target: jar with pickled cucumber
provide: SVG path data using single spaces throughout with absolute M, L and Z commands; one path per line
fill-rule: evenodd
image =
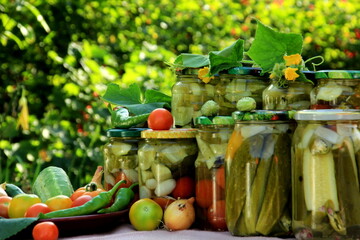
M 239 100 L 244 97 L 251 97 L 255 99 L 256 103 L 256 109 L 262 109 L 262 93 L 265 88 L 269 85 L 267 77 L 261 76 L 260 77 L 261 69 L 257 68 L 245 67 L 237 67 L 224 71 L 220 72 L 219 77 L 219 81 L 215 88 L 216 91 L 214 101 L 218 103 L 220 107 L 219 115 L 224 115 L 231 116 L 232 112 L 237 111 L 236 105 Z
M 141 133 L 143 139 L 139 146 L 138 154 L 139 160 L 139 188 L 140 198 L 151 198 L 155 199 L 171 197 L 177 199 L 178 197 L 183 198 L 189 198 L 194 196 L 195 182 L 195 169 L 194 165 L 198 152 L 198 148 L 196 142 L 196 129 L 189 129 L 181 128 L 182 129 L 159 130 L 161 131 L 146 130 Z
M 310 95 L 311 99 L 311 109 L 360 109 L 360 71 L 342 70 L 325 70 L 323 71 L 319 71 L 315 73 L 318 82 L 315 88 L 312 90 Z
M 196 186 L 196 203 L 195 205 L 198 227 L 205 230 L 222 231 L 227 230 L 225 216 L 225 175 L 224 160 L 228 141 L 233 131 L 234 121 L 231 116 L 217 116 L 213 118 L 202 117 L 196 118 L 196 125 L 199 129 L 196 138 L 199 150 L 198 156 L 195 162 Z
M 286 236 L 290 232 L 291 222 L 291 141 L 295 126 L 294 120 L 291 120 L 291 114 L 286 111 L 274 111 L 257 110 L 249 112 L 234 112 L 233 115 L 235 122 L 234 130 L 229 140 L 225 158 L 226 186 L 225 190 L 226 208 L 226 221 L 229 232 L 233 235 L 238 236 Z
M 107 135 L 109 139 L 108 143 L 104 146 L 103 150 L 104 156 L 104 183 L 106 190 L 110 190 L 118 181 L 122 180 L 126 180 L 126 184 L 122 186 L 129 186 L 133 183 L 138 182 L 138 158 L 137 154 L 139 141 L 141 140 L 141 131 L 145 129 L 137 128 L 131 129 L 111 129 L 107 131 Z
M 201 108 L 204 103 L 209 100 L 212 100 L 214 93 L 214 84 L 206 84 L 198 78 L 198 68 L 189 68 L 185 69 L 176 71 L 177 77 L 177 82 L 172 86 L 172 91 L 171 112 L 174 118 L 175 126 L 185 128 L 194 126 L 194 118 L 201 116 Z
M 334 239 L 360 239 L 360 183 L 359 179 L 360 173 L 360 133 L 359 129 L 360 117 L 360 112 L 355 110 L 329 109 L 327 110 L 307 110 L 299 111 L 293 116 L 297 122 L 297 127 L 293 137 L 292 150 L 292 187 L 293 191 L 292 198 L 292 228 L 297 239 L 319 238 Z
M 269 86 L 264 90 L 262 94 L 263 104 L 263 109 L 268 110 L 299 110 L 310 109 L 310 93 L 314 87 L 314 84 L 310 82 L 294 81 L 288 81 L 286 86 L 279 86 L 277 82 L 273 80 Z M 315 73 L 308 71 L 303 71 L 306 78 L 313 81 L 315 77 Z

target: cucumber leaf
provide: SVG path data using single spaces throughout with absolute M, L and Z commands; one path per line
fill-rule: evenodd
M 14 218 L 10 219 L 4 218 L 0 218 L 0 239 L 6 239 L 17 234 L 18 233 L 29 226 L 33 223 L 39 219 L 37 218 Z
M 199 68 L 210 65 L 209 64 L 209 57 L 204 55 L 194 54 L 186 53 L 182 53 L 176 58 L 173 64 L 169 64 L 173 67 L 178 69 L 193 68 Z
M 129 112 L 135 115 L 141 115 L 139 114 L 149 113 L 153 110 L 157 108 L 162 108 L 162 107 L 170 109 L 171 103 L 171 97 L 158 91 L 154 90 L 146 90 L 145 93 L 142 93 L 139 87 L 136 83 L 132 84 L 127 88 L 120 88 L 118 84 L 110 83 L 107 87 L 107 89 L 105 93 L 102 97 L 103 100 L 112 104 L 122 106 L 128 108 Z
M 238 39 L 238 40 L 229 46 L 220 51 L 214 51 L 209 53 L 210 67 L 210 74 L 211 76 L 216 74 L 223 70 L 226 70 L 234 67 L 238 67 L 242 66 L 241 62 L 243 58 L 244 44 L 244 40 L 240 39 Z
M 278 32 L 258 21 L 257 22 L 257 28 L 254 40 L 247 54 L 257 64 L 262 68 L 262 73 L 268 72 L 272 70 L 275 63 L 279 63 L 284 62 L 283 55 L 289 55 L 299 53 L 300 55 L 302 51 L 303 39 L 301 34 L 289 33 L 282 33 Z

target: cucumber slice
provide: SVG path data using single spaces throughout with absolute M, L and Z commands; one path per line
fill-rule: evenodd
M 324 86 L 320 87 L 320 88 L 317 95 L 317 100 L 332 101 L 336 100 L 341 94 L 343 90 L 340 85 L 338 85 L 334 82 L 330 82 Z
M 315 131 L 319 126 L 322 126 L 319 124 L 308 124 L 303 131 L 302 136 L 301 142 L 298 145 L 299 148 L 302 149 L 308 148 L 310 143 L 311 139 L 312 138 Z
M 268 128 L 267 127 L 262 125 L 252 125 L 250 126 L 243 126 L 241 129 L 241 134 L 244 139 L 247 138 L 248 138 L 264 131 Z
M 172 178 L 172 174 L 169 168 L 162 164 L 156 163 L 155 163 L 151 166 L 151 170 L 154 175 L 154 178 L 159 182 L 166 181 L 164 180 L 170 179 Z
M 122 156 L 127 155 L 130 150 L 131 150 L 132 146 L 133 145 L 121 142 L 114 142 L 111 149 L 112 153 L 116 156 Z
M 186 152 L 185 148 L 179 145 L 171 145 L 167 147 L 166 147 L 161 150 L 160 154 L 167 159 L 170 164 L 174 164 L 175 165 L 181 163 L 185 157 L 189 156 L 188 155 Z
M 335 172 L 334 161 L 332 152 L 325 154 L 311 154 L 310 150 L 306 148 L 303 155 L 303 173 L 304 191 L 305 203 L 308 211 L 318 211 L 319 208 L 323 206 L 330 200 L 334 203 L 334 211 L 339 211 L 339 204 L 337 196 L 337 189 L 335 176 Z

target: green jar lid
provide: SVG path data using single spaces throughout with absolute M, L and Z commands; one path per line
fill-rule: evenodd
M 315 72 L 315 77 L 318 79 L 360 79 L 360 70 L 323 70 Z
M 232 116 L 235 121 L 275 121 L 279 120 L 281 121 L 288 120 L 292 120 L 295 113 L 295 111 L 282 111 L 262 110 L 255 110 L 251 111 L 236 111 L 232 113 Z
M 195 125 L 234 125 L 235 121 L 234 120 L 231 116 L 218 116 L 212 117 L 200 116 L 195 119 Z
M 198 75 L 198 72 L 200 68 L 186 68 L 184 69 L 180 69 L 176 70 L 176 75 Z
M 128 129 L 109 129 L 107 132 L 107 137 L 140 137 L 141 135 L 141 131 L 148 129 L 146 128 L 130 128 Z
M 334 120 L 360 120 L 360 112 L 359 110 L 351 109 L 320 109 L 318 110 L 305 110 L 297 111 L 294 115 L 294 119 L 298 121 L 304 120 L 305 121 L 317 120 L 321 121 Z
M 262 70 L 261 68 L 247 67 L 236 67 L 232 68 L 229 68 L 231 69 L 221 71 L 220 74 L 226 74 L 243 75 L 247 75 L 260 76 Z
M 313 71 L 302 71 L 306 78 L 310 80 L 315 80 L 316 78 L 315 77 L 315 73 L 317 72 Z

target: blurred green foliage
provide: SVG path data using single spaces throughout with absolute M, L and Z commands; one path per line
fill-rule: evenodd
M 229 0 L 216 1 L 206 0 L 164 0 L 154 1 L 136 0 L 124 1 L 48 0 L 0 0 L 0 181 L 13 182 L 28 190 L 40 170 L 49 165 L 62 166 L 68 173 L 75 188 L 90 180 L 96 166 L 103 163 L 101 148 L 107 140 L 105 133 L 110 126 L 108 111 L 100 97 L 105 91 L 107 83 L 113 82 L 123 87 L 136 82 L 143 90 L 154 89 L 169 94 L 176 77 L 164 62 L 173 61 L 178 54 L 185 52 L 203 54 L 226 47 L 239 38 L 245 39 L 245 52 L 249 47 L 255 34 L 256 22 L 254 17 L 279 31 L 301 33 L 304 38 L 303 59 L 322 54 L 326 60 L 320 69 L 360 69 L 360 2 L 353 0 L 302 1 L 290 0 L 241 0 L 237 1 Z M 18 125 L 19 114 L 24 107 L 18 103 L 23 93 L 27 101 L 29 129 L 24 129 Z

